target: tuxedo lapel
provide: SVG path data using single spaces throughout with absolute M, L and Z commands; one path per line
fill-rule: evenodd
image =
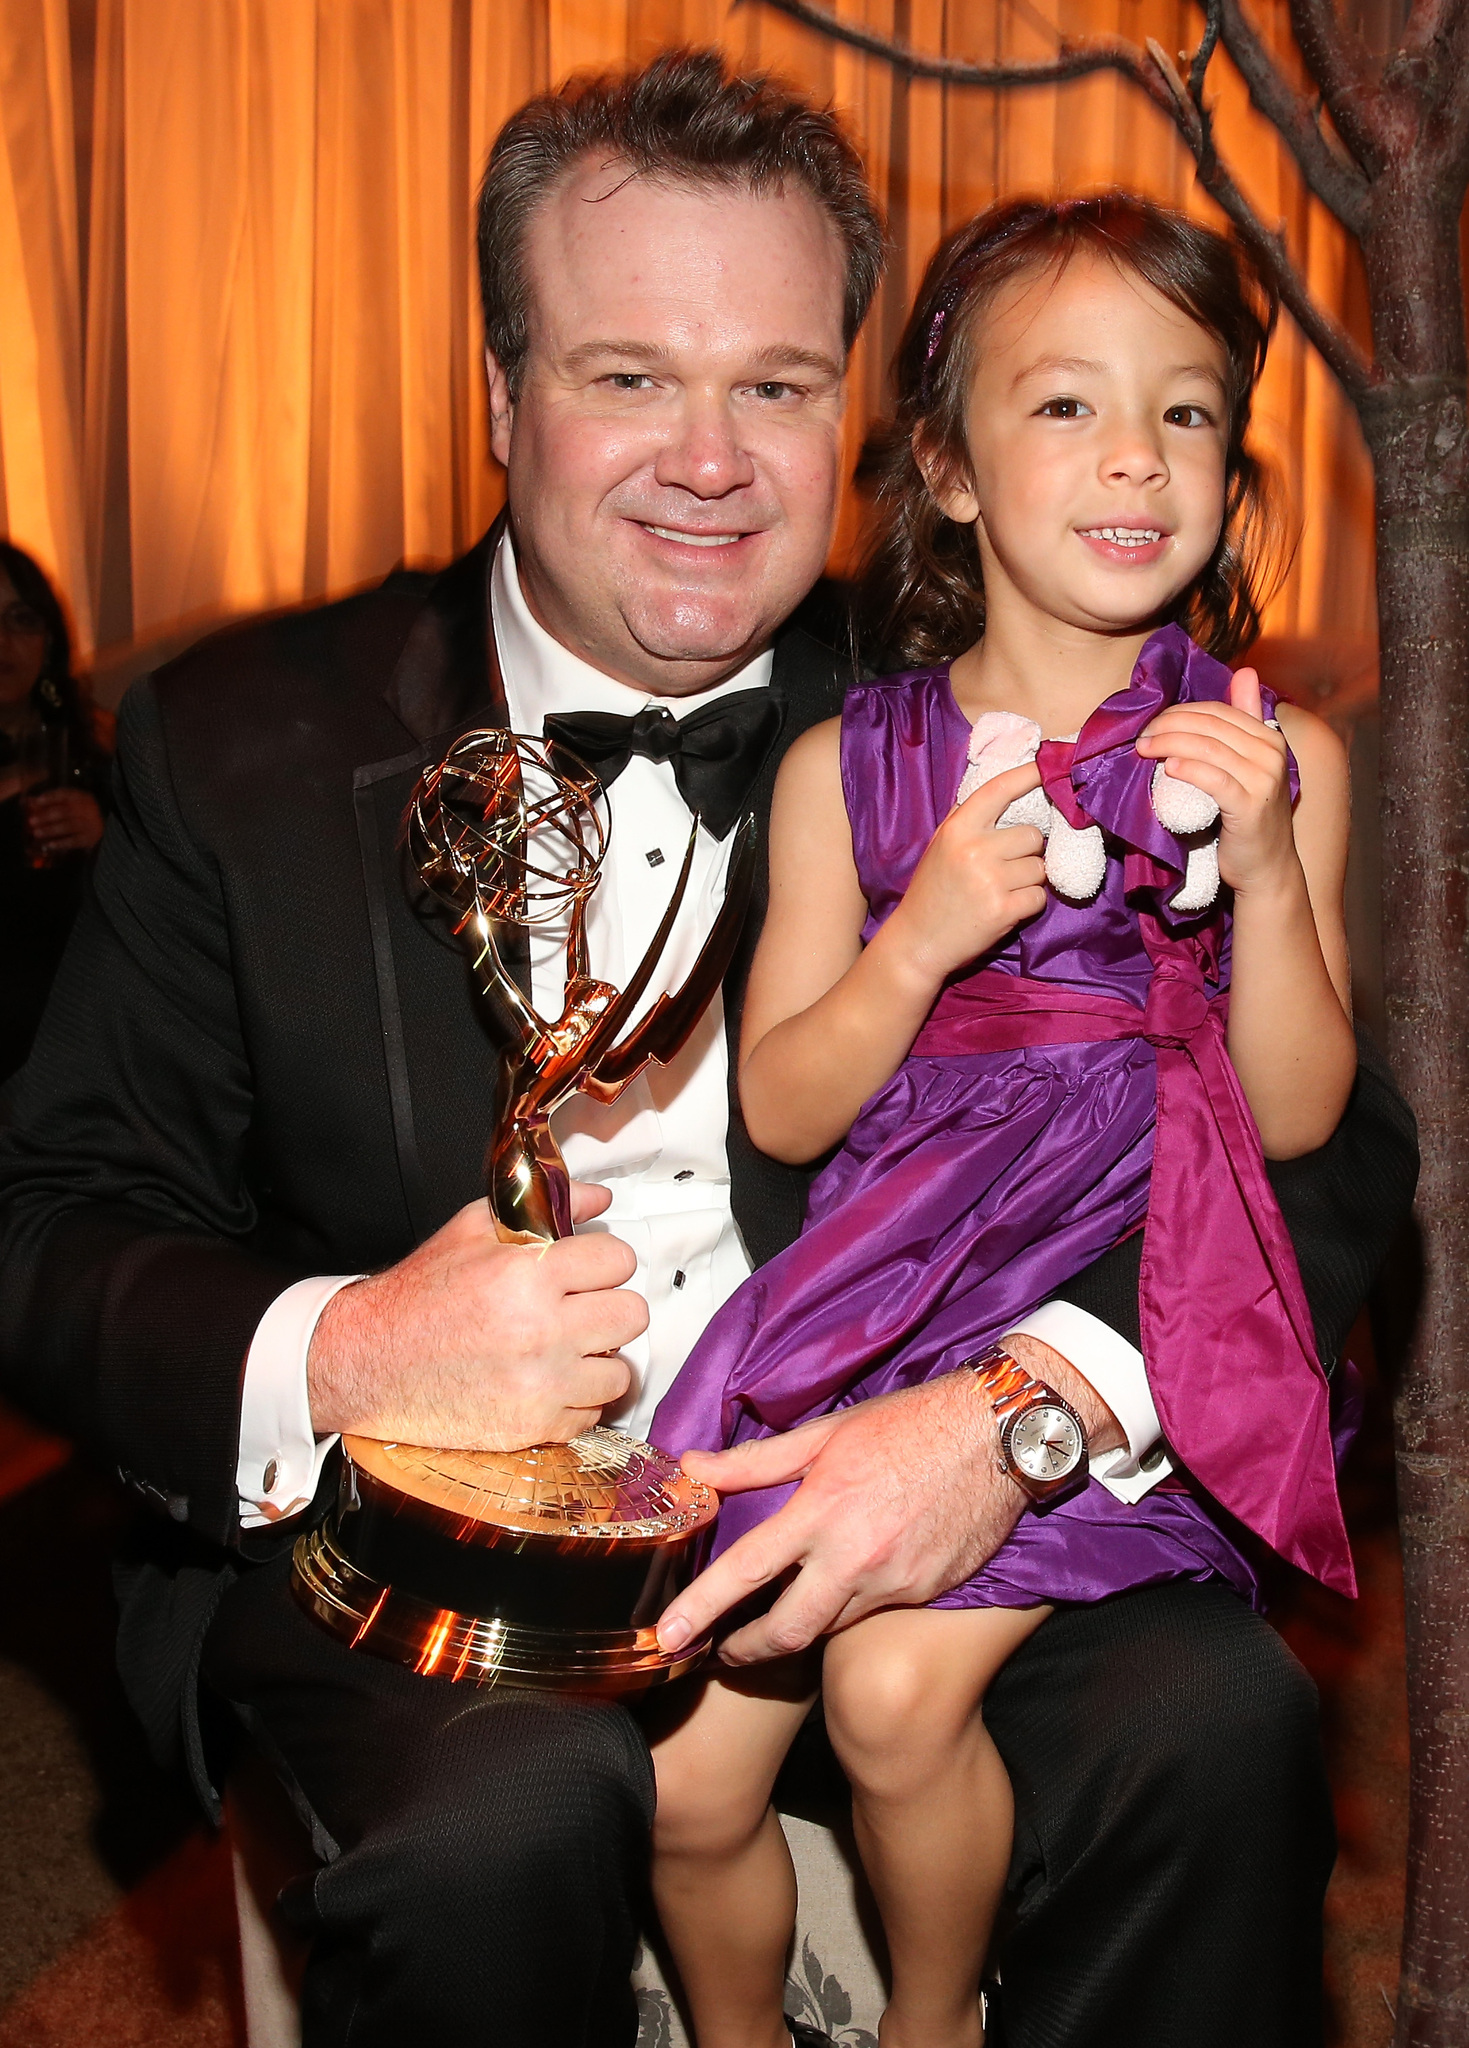
M 394 911 L 402 894 L 398 821 L 414 781 L 435 752 L 432 744 L 425 744 L 402 756 L 356 769 L 353 778 L 354 806 L 372 946 L 376 989 L 395 1143 L 403 1194 L 416 1242 L 426 1236 L 429 1208 L 415 1124 L 399 992 L 397 951 L 393 939 Z
M 421 742 L 452 735 L 478 718 L 484 724 L 505 724 L 505 699 L 490 629 L 489 572 L 504 525 L 503 513 L 483 539 L 433 581 L 382 696 L 412 738 Z
M 494 1057 L 478 1016 L 467 954 L 454 935 L 451 918 L 423 890 L 408 858 L 402 821 L 422 769 L 443 756 L 456 736 L 472 726 L 505 726 L 508 712 L 490 622 L 489 573 L 503 525 L 503 516 L 478 545 L 433 581 L 382 696 L 415 744 L 410 749 L 353 769 L 353 796 L 392 1122 L 403 1194 L 417 1240 L 428 1234 L 465 1202 L 481 1192 L 477 1153 L 464 1145 L 465 1128 L 489 1134 L 494 1078 Z M 529 958 L 524 933 L 502 933 L 502 956 L 528 994 Z M 465 1161 L 474 1157 L 474 1180 L 467 1179 Z

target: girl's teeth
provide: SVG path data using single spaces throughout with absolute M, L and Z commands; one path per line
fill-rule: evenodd
M 1138 545 L 1154 543 L 1162 537 L 1158 530 L 1138 530 L 1106 528 L 1088 530 L 1097 536 L 1119 545 Z

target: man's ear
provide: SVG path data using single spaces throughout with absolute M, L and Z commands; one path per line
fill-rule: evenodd
M 981 509 L 967 461 L 957 469 L 952 459 L 923 441 L 920 431 L 915 431 L 912 442 L 914 460 L 935 502 L 942 513 L 956 524 L 975 525 L 981 517 Z
M 501 465 L 508 468 L 512 435 L 514 404 L 506 373 L 493 353 L 486 347 L 485 355 L 488 389 L 488 400 L 492 454 Z

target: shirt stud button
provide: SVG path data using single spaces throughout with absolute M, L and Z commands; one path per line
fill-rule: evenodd
M 646 851 L 645 858 L 650 867 L 655 868 L 665 863 L 665 857 L 661 848 L 655 847 Z
M 270 1458 L 265 1464 L 262 1476 L 264 1489 L 267 1495 L 274 1491 L 278 1478 L 278 1461 L 274 1458 Z
M 684 1271 L 680 1269 L 675 1271 L 672 1278 L 672 1284 L 675 1289 L 682 1289 L 686 1282 L 686 1275 Z
M 682 1182 L 694 1178 L 694 1173 L 692 1169 L 683 1169 L 675 1173 L 674 1177 L 675 1181 Z

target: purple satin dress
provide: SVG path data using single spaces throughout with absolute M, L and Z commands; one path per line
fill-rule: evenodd
M 1085 906 L 1057 898 L 945 992 L 908 1059 L 862 1109 L 841 1150 L 813 1184 L 803 1236 L 754 1274 L 715 1317 L 658 1409 L 650 1435 L 664 1449 L 713 1448 L 787 1430 L 810 1417 L 946 1372 L 999 1336 L 1147 1217 L 1160 1198 L 1153 1172 L 1161 1060 L 1180 1106 L 1166 1209 L 1170 1244 L 1149 1236 L 1144 1268 L 1165 1269 L 1143 1329 L 1164 1332 L 1147 1362 L 1174 1448 L 1225 1444 L 1210 1490 L 1266 1539 L 1330 1580 L 1339 1510 L 1321 1495 L 1320 1438 L 1330 1471 L 1324 1382 L 1291 1322 L 1309 1321 L 1278 1211 L 1262 1230 L 1258 1211 L 1274 1207 L 1257 1153 L 1254 1180 L 1199 1149 L 1241 1146 L 1238 1085 L 1224 1055 L 1220 990 L 1227 979 L 1228 915 L 1176 920 L 1165 909 L 1187 858 L 1146 806 L 1152 768 L 1131 743 L 1162 703 L 1227 695 L 1228 673 L 1170 627 L 1148 641 L 1129 688 L 1100 707 L 1074 747 L 1043 747 L 1040 765 L 1052 801 L 1110 835 L 1102 892 Z M 1092 1600 L 1166 1579 L 1220 1579 L 1257 1601 L 1258 1575 L 1200 1489 L 1158 1488 L 1129 1506 L 1094 1479 L 1077 1497 L 1022 1520 L 985 1569 L 934 1603 L 943 1608 Z M 959 787 L 970 729 L 940 668 L 891 678 L 853 690 L 843 711 L 842 773 L 859 878 L 871 909 L 865 939 L 889 916 Z M 1223 1237 L 1220 1256 L 1248 1295 L 1228 1348 L 1230 1385 L 1192 1370 L 1205 1336 L 1200 1316 L 1179 1315 L 1177 1277 L 1190 1186 L 1214 1185 L 1227 1214 L 1198 1226 Z M 1260 1401 L 1288 1368 L 1300 1418 L 1305 1497 L 1254 1471 Z M 792 1486 L 725 1497 L 711 1556 L 789 1498 Z M 1207 1071 L 1225 1131 L 1200 1136 L 1198 1069 Z M 1255 1329 L 1247 1319 L 1269 1295 L 1276 1319 Z M 1251 1253 L 1275 1262 L 1264 1283 L 1250 1269 Z M 1039 1001 L 1044 1013 L 1012 1019 L 1010 1009 Z

